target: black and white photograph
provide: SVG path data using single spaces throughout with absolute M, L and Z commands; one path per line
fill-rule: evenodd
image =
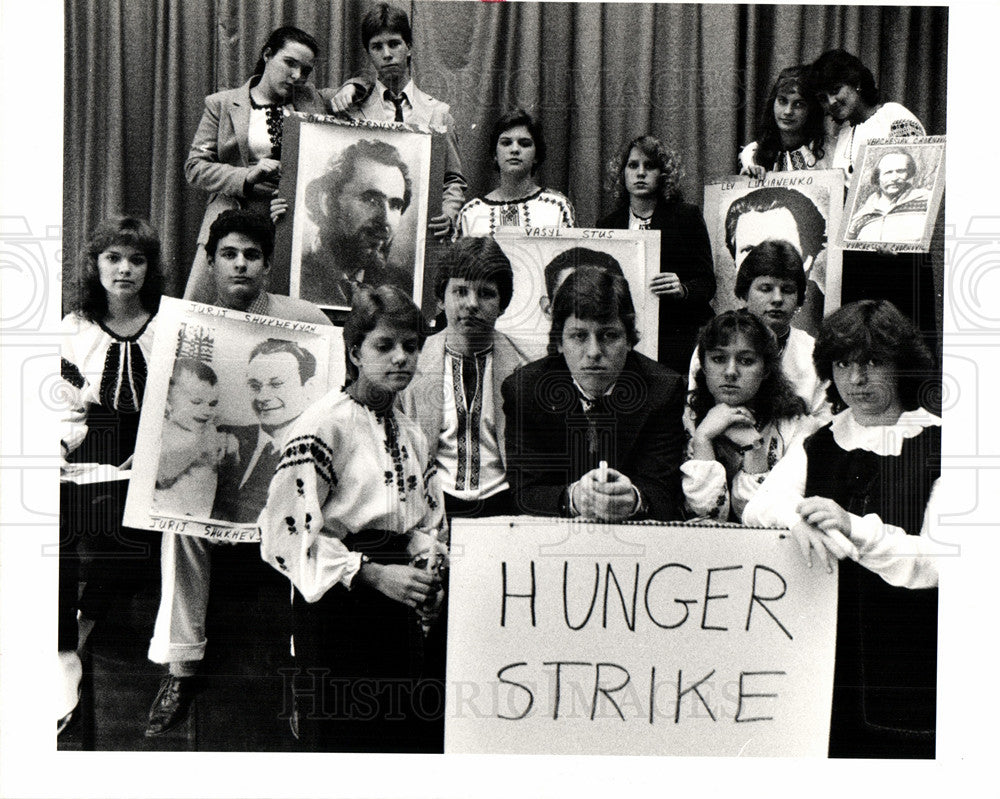
M 793 325 L 815 335 L 823 316 L 840 307 L 841 253 L 830 241 L 840 226 L 843 176 L 839 170 L 818 170 L 768 173 L 760 178 L 733 176 L 709 183 L 705 188 L 705 213 L 712 242 L 716 272 L 716 292 L 712 305 L 717 313 L 737 307 L 741 302 L 735 291 L 739 269 L 747 255 L 762 242 L 769 239 L 788 241 L 800 256 L 807 281 L 805 296 Z
M 840 793 L 976 794 L 968 766 L 988 763 L 993 691 L 966 671 L 984 662 L 997 493 L 991 487 L 1000 423 L 988 412 L 997 374 L 979 356 L 994 342 L 997 167 L 980 146 L 997 110 L 979 94 L 1000 14 L 992 7 L 494 0 L 301 0 L 292 4 L 37 0 L 52 29 L 5 0 L 2 231 L 2 663 L 4 796 L 468 796 L 642 794 L 655 786 L 749 796 Z M 30 62 L 34 106 L 12 78 Z M 52 39 L 65 51 L 47 59 L 25 44 Z
M 497 329 L 511 338 L 532 359 L 542 357 L 547 351 L 551 321 L 551 303 L 566 277 L 579 266 L 593 266 L 620 274 L 628 283 L 639 323 L 640 337 L 635 350 L 655 359 L 657 352 L 658 307 L 647 288 L 652 276 L 659 272 L 659 233 L 646 231 L 540 228 L 501 228 L 496 231 L 495 238 L 511 262 L 514 276 L 512 299 L 506 312 L 497 322 Z
M 841 245 L 844 249 L 869 249 L 883 247 L 900 252 L 928 252 L 932 233 L 944 187 L 945 137 L 926 137 L 922 139 L 870 140 L 862 151 L 861 169 L 856 172 L 846 202 L 846 222 L 842 230 Z
M 393 125 L 358 124 L 300 114 L 285 121 L 299 126 L 297 151 L 288 175 L 294 176 L 290 278 L 290 295 L 311 301 L 324 308 L 349 310 L 354 286 L 394 284 L 409 294 L 420 291 L 418 275 L 422 274 L 431 151 L 430 131 L 398 129 Z
M 338 328 L 233 313 L 224 309 L 167 299 L 160 304 L 158 327 L 135 446 L 143 455 L 134 459 L 124 522 L 132 529 L 169 530 L 216 540 L 258 541 L 257 519 L 266 502 L 269 484 L 293 424 L 308 406 L 345 380 L 342 339 Z

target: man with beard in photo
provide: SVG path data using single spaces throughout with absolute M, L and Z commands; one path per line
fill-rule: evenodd
M 931 194 L 930 190 L 914 186 L 917 170 L 916 163 L 911 154 L 903 150 L 892 150 L 881 156 L 876 163 L 869 180 L 876 190 L 869 195 L 851 219 L 845 238 L 868 242 L 904 242 L 919 241 L 923 235 Z
M 390 262 L 392 242 L 401 219 L 411 202 L 412 186 L 408 167 L 394 146 L 379 140 L 359 140 L 333 158 L 328 171 L 307 185 L 305 203 L 310 219 L 319 228 L 314 248 L 302 255 L 299 296 L 324 306 L 350 309 L 353 290 L 359 285 L 377 286 L 387 283 L 394 284 L 408 294 L 412 293 L 413 274 Z

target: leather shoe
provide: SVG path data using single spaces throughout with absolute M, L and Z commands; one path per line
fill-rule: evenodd
M 163 678 L 157 694 L 150 709 L 148 723 L 145 732 L 145 737 L 154 737 L 164 733 L 175 727 L 185 719 L 195 692 L 195 677 L 181 677 L 169 674 Z

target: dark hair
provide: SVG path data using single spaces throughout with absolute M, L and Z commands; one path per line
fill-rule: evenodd
M 791 280 L 795 282 L 797 293 L 797 305 L 801 307 L 805 299 L 806 279 L 802 259 L 795 248 L 785 240 L 769 240 L 763 242 L 750 251 L 742 262 L 737 273 L 734 290 L 735 296 L 746 301 L 752 283 L 758 277 L 770 277 L 779 280 Z
M 825 137 L 824 122 L 824 113 L 810 82 L 810 68 L 805 65 L 797 65 L 781 70 L 771 89 L 759 118 L 756 135 L 758 145 L 754 158 L 755 162 L 769 170 L 773 168 L 779 154 L 783 149 L 779 130 L 775 119 L 774 106 L 779 93 L 793 88 L 801 95 L 808 109 L 802 132 L 804 142 L 817 160 L 823 158 L 824 154 L 823 142 Z
M 412 47 L 412 32 L 407 14 L 399 8 L 383 2 L 378 4 L 369 10 L 364 16 L 361 23 L 361 39 L 364 49 L 368 50 L 370 40 L 377 35 L 389 32 L 399 34 L 408 47 Z
M 265 261 L 270 259 L 274 245 L 274 225 L 268 217 L 256 212 L 245 209 L 229 209 L 221 213 L 211 224 L 205 247 L 208 256 L 214 259 L 219 241 L 230 233 L 240 233 L 257 243 L 263 252 Z
M 765 363 L 765 376 L 755 396 L 747 405 L 752 412 L 759 427 L 774 420 L 804 415 L 808 412 L 804 400 L 796 394 L 793 387 L 781 369 L 781 353 L 776 338 L 762 322 L 744 308 L 725 312 L 713 318 L 700 331 L 697 348 L 700 365 L 695 376 L 695 389 L 689 393 L 688 405 L 694 411 L 696 423 L 700 423 L 711 409 L 717 404 L 708 387 L 704 371 L 707 355 L 713 349 L 731 344 L 741 334 Z
M 552 301 L 557 290 L 556 281 L 559 274 L 566 269 L 574 270 L 582 266 L 589 266 L 604 270 L 610 273 L 625 278 L 620 262 L 608 253 L 581 247 L 573 247 L 554 257 L 544 268 L 544 277 L 546 294 Z
M 779 186 L 756 189 L 738 198 L 730 205 L 725 218 L 725 240 L 727 248 L 735 261 L 736 253 L 736 245 L 735 236 L 738 219 L 746 212 L 756 212 L 761 213 L 783 208 L 788 210 L 792 215 L 796 224 L 803 252 L 801 257 L 816 256 L 826 244 L 826 220 L 814 202 L 806 195 L 795 189 Z
M 854 87 L 863 101 L 870 106 L 876 106 L 879 102 L 879 95 L 872 72 L 864 64 L 860 59 L 842 49 L 835 49 L 824 52 L 811 66 L 810 75 L 814 93 L 833 92 L 840 84 Z
M 160 262 L 160 241 L 156 230 L 144 219 L 128 216 L 107 218 L 96 227 L 84 246 L 81 255 L 81 268 L 78 277 L 78 293 L 76 311 L 82 317 L 92 322 L 104 321 L 108 313 L 107 293 L 101 282 L 97 262 L 99 255 L 114 245 L 133 247 L 146 257 L 147 264 L 145 277 L 138 293 L 138 298 L 143 308 L 152 315 L 157 312 L 164 288 L 164 279 Z
M 426 326 L 420 310 L 409 296 L 396 286 L 387 284 L 375 288 L 363 285 L 355 289 L 352 299 L 352 308 L 344 322 L 343 335 L 348 382 L 352 382 L 358 378 L 358 370 L 351 360 L 350 353 L 356 347 L 360 347 L 366 337 L 382 320 L 393 326 L 411 330 L 417 334 L 421 349 L 426 336 Z
M 523 126 L 527 128 L 533 140 L 535 148 L 535 161 L 531 169 L 531 174 L 535 174 L 544 162 L 546 155 L 546 146 L 541 121 L 535 119 L 524 109 L 517 107 L 503 114 L 494 124 L 491 132 L 490 141 L 489 157 L 493 163 L 495 171 L 499 171 L 499 165 L 496 159 L 496 150 L 499 139 L 505 132 L 519 126 Z
M 294 341 L 270 338 L 259 343 L 252 349 L 248 358 L 248 363 L 258 356 L 280 353 L 288 353 L 294 356 L 298 362 L 298 370 L 302 386 L 316 374 L 317 362 L 314 355 Z
M 682 201 L 682 195 L 679 185 L 683 172 L 681 159 L 675 151 L 666 147 L 660 140 L 650 135 L 642 135 L 631 140 L 607 161 L 605 186 L 617 207 L 629 203 L 629 196 L 625 187 L 624 172 L 632 150 L 637 148 L 648 158 L 652 160 L 661 173 L 658 188 L 659 197 L 663 202 Z
M 628 342 L 632 347 L 639 342 L 635 311 L 628 284 L 625 278 L 606 269 L 589 265 L 580 265 L 569 275 L 556 292 L 552 305 L 552 323 L 549 336 L 548 352 L 551 356 L 557 354 L 566 321 L 571 316 L 581 319 L 604 323 L 619 321 L 623 324 Z
M 175 360 L 168 386 L 168 395 L 185 372 L 198 380 L 206 382 L 214 387 L 218 381 L 215 371 L 205 362 L 193 357 L 180 357 Z
M 263 75 L 266 65 L 264 55 L 274 56 L 289 42 L 297 42 L 306 46 L 313 52 L 314 56 L 318 56 L 320 48 L 314 37 L 299 28 L 292 26 L 283 26 L 272 31 L 267 40 L 261 49 L 258 60 L 255 65 L 252 75 L 256 76 Z
M 893 149 L 880 154 L 874 165 L 870 179 L 873 186 L 879 189 L 880 171 L 880 166 L 883 159 L 891 155 L 901 155 L 905 157 L 907 162 L 907 176 L 911 179 L 916 176 L 917 166 L 914 158 L 908 151 L 901 149 Z
M 337 197 L 345 185 L 353 179 L 357 163 L 361 159 L 367 159 L 399 169 L 404 179 L 403 213 L 408 208 L 412 198 L 412 182 L 407 164 L 402 159 L 396 147 L 384 141 L 378 140 L 360 140 L 350 145 L 332 158 L 325 173 L 311 181 L 306 187 L 305 202 L 309 215 L 315 222 L 320 223 L 326 219 L 322 206 L 323 196 Z
M 813 351 L 813 359 L 818 377 L 829 382 L 827 396 L 835 413 L 847 407 L 846 402 L 841 398 L 833 380 L 833 364 L 840 360 L 864 362 L 874 360 L 892 364 L 895 370 L 899 397 L 905 410 L 914 410 L 921 406 L 921 395 L 933 375 L 933 358 L 915 325 L 890 302 L 883 300 L 862 300 L 842 307 L 823 320 Z
M 500 299 L 500 310 L 502 314 L 509 305 L 513 292 L 513 273 L 510 261 L 499 245 L 490 237 L 471 237 L 461 239 L 443 249 L 435 280 L 435 296 L 443 301 L 449 280 L 456 279 L 490 281 L 496 286 Z

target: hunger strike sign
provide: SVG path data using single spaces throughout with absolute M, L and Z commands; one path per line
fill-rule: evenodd
M 453 523 L 447 670 L 446 752 L 462 753 L 631 754 L 734 756 L 826 756 L 829 726 L 836 623 L 837 576 L 818 565 L 808 569 L 795 543 L 782 531 L 652 524 L 602 525 L 560 520 L 519 517 Z

